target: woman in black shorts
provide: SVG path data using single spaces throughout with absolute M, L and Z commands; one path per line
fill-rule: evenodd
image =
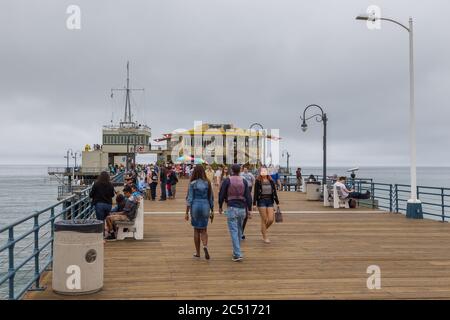
M 262 167 L 258 176 L 255 182 L 255 187 L 253 205 L 258 207 L 259 212 L 261 217 L 261 231 L 264 243 L 271 243 L 267 236 L 267 232 L 269 228 L 274 222 L 274 202 L 278 207 L 279 203 L 277 194 L 275 182 L 271 178 L 266 167 Z

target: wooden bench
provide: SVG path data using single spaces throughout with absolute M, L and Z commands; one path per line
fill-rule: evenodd
M 138 204 L 137 213 L 136 218 L 132 221 L 116 221 L 115 224 L 117 228 L 117 240 L 123 240 L 126 238 L 133 238 L 137 240 L 142 240 L 144 237 L 144 201 L 145 200 L 141 199 Z

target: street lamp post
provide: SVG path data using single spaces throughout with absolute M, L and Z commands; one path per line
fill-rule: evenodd
M 72 158 L 73 156 L 74 162 L 74 167 L 77 168 L 77 156 L 81 156 L 81 153 L 77 151 L 78 152 L 73 153 Z
M 70 156 L 73 156 L 73 151 L 70 147 L 66 152 L 66 156 L 63 157 L 66 159 L 67 159 L 66 171 L 69 171 L 70 165 Z
M 253 123 L 249 128 L 251 131 L 253 128 L 254 127 L 259 127 L 263 132 L 263 136 L 265 137 L 264 127 L 259 123 Z M 263 141 L 263 163 L 265 166 L 266 158 L 266 143 L 265 139 Z M 260 152 L 259 147 L 259 133 L 258 131 L 257 140 L 257 147 L 258 159 L 259 157 Z
M 73 156 L 73 151 L 70 147 L 66 152 L 66 156 L 63 157 L 67 159 L 66 172 L 67 176 L 68 174 L 68 185 L 71 185 L 72 177 L 71 179 L 70 170 L 70 156 Z
M 284 157 L 286 154 L 287 173 L 290 174 L 289 161 L 291 154 L 286 150 L 285 149 L 282 153 L 282 157 Z
M 366 15 L 359 15 L 355 19 L 366 21 L 374 21 L 381 20 L 391 22 L 398 25 L 408 31 L 409 35 L 409 62 L 410 84 L 410 163 L 411 163 L 410 167 L 411 193 L 410 198 L 407 203 L 407 209 L 406 218 L 423 219 L 422 205 L 421 201 L 417 198 L 417 186 L 416 163 L 416 131 L 415 108 L 415 94 L 414 71 L 414 48 L 413 44 L 414 39 L 413 32 L 413 20 L 411 16 L 409 19 L 409 27 L 408 27 L 401 23 L 392 19 Z
M 308 126 L 306 122 L 314 117 L 317 122 L 323 122 L 323 177 L 322 181 L 323 189 L 324 206 L 329 206 L 328 192 L 327 185 L 326 162 L 326 153 L 327 123 L 328 119 L 326 114 L 320 106 L 316 104 L 311 104 L 306 107 L 303 112 L 303 117 L 301 116 L 302 123 L 301 128 L 303 132 L 306 132 Z M 306 113 L 308 109 L 314 107 L 320 109 L 320 113 L 311 116 L 306 119 Z

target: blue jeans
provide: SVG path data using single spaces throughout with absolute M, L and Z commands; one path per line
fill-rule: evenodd
M 155 200 L 156 198 L 156 194 L 157 182 L 152 182 L 150 185 L 151 192 L 151 196 L 152 200 Z
M 166 182 L 161 182 L 160 185 L 161 192 L 161 196 L 160 199 L 165 200 L 166 200 L 167 195 L 166 192 Z
M 111 211 L 112 207 L 112 205 L 110 204 L 99 202 L 95 204 L 96 219 L 104 221 Z
M 243 222 L 246 216 L 246 212 L 245 208 L 228 207 L 226 212 L 227 218 L 228 228 L 231 236 L 233 248 L 233 257 L 242 257 L 240 248 L 240 244 L 242 237 L 243 232 L 242 228 L 243 226 Z

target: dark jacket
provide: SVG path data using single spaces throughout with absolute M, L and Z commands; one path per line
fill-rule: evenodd
M 175 171 L 171 170 L 168 174 L 168 178 L 167 183 L 171 185 L 175 185 L 179 182 L 178 181 L 177 175 Z
M 227 198 L 228 194 L 228 189 L 230 185 L 230 179 L 226 178 L 222 183 L 219 194 L 219 208 L 222 208 L 223 204 L 223 202 L 227 202 L 228 207 L 243 208 L 247 208 L 250 212 L 252 208 L 252 201 L 250 192 L 247 181 L 243 178 L 244 188 L 244 195 L 245 201 L 241 200 L 230 200 L 229 202 Z
M 160 182 L 163 183 L 167 183 L 167 170 L 163 167 L 162 166 L 159 174 L 160 176 Z
M 115 194 L 113 185 L 111 183 L 107 184 L 106 184 L 95 182 L 90 192 L 89 196 L 93 199 L 92 202 L 94 204 L 99 203 L 103 203 L 112 204 L 112 198 L 113 198 Z
M 262 198 L 262 185 L 260 181 L 260 180 L 257 179 L 255 182 L 255 187 L 254 194 L 253 205 L 256 205 L 258 201 Z M 276 203 L 278 206 L 279 202 L 278 196 L 277 194 L 275 182 L 272 180 L 270 180 L 270 182 L 272 189 L 272 193 L 269 199 L 270 199 Z

